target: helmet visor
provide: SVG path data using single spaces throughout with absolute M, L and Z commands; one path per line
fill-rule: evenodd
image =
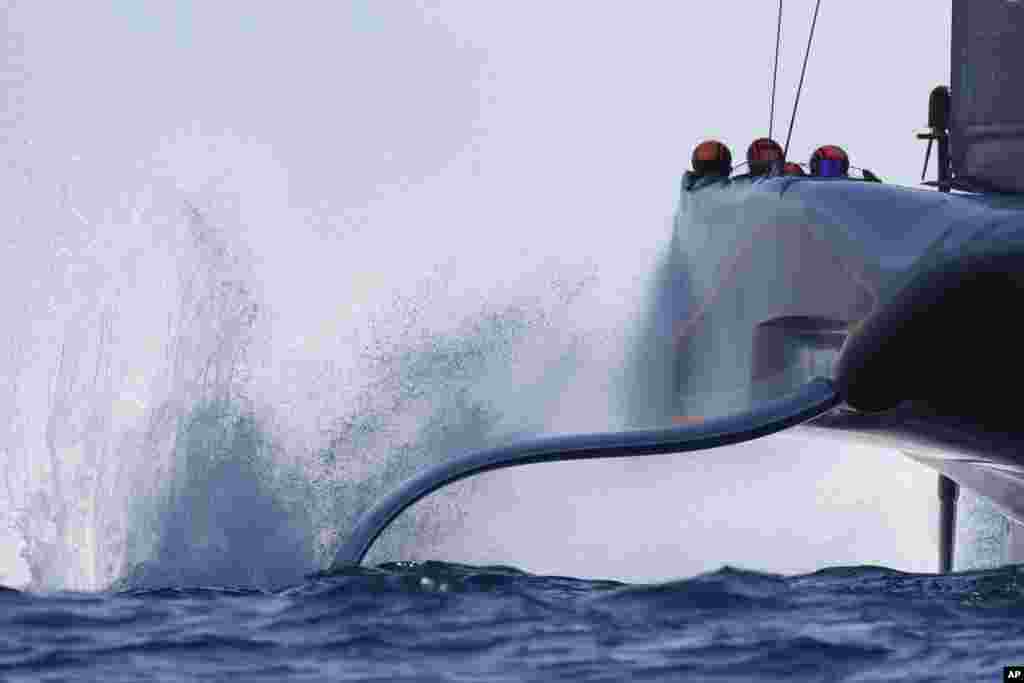
M 818 162 L 819 176 L 824 177 L 839 177 L 844 175 L 843 168 L 843 162 L 835 159 L 822 159 Z

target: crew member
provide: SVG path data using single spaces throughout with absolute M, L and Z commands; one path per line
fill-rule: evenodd
M 835 145 L 825 145 L 815 150 L 810 159 L 811 175 L 817 177 L 847 177 L 850 165 L 848 156 L 843 149 Z
M 692 156 L 692 164 L 693 170 L 686 173 L 684 177 L 684 189 L 693 190 L 698 180 L 706 179 L 710 182 L 724 180 L 730 176 L 732 169 L 732 160 L 731 153 L 726 145 L 716 140 L 708 140 L 699 144 L 695 149 Z
M 749 169 L 749 175 L 754 176 L 766 175 L 776 168 L 782 165 L 784 157 L 784 151 L 780 144 L 769 138 L 759 138 L 752 142 L 747 151 L 747 158 Z
M 800 164 L 793 162 L 786 162 L 783 167 L 782 174 L 790 176 L 806 176 L 806 173 Z

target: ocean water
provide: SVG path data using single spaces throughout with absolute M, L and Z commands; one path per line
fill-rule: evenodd
M 293 586 L 271 591 L 224 587 L 171 587 L 102 593 L 0 594 L 0 681 L 183 681 L 187 680 L 408 681 L 1000 681 L 1003 666 L 1024 664 L 1024 566 L 938 576 L 906 573 L 875 567 L 837 567 L 790 577 L 728 568 L 677 581 L 637 584 L 532 575 L 510 567 L 403 562 L 309 578 Z

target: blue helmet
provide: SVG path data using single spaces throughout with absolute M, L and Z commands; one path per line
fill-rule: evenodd
M 811 174 L 820 177 L 842 177 L 848 174 L 850 164 L 848 156 L 842 148 L 834 145 L 825 145 L 817 149 L 812 155 L 810 161 Z

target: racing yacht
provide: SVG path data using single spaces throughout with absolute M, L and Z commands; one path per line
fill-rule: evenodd
M 694 451 L 749 440 L 791 427 L 894 448 L 939 472 L 940 514 L 939 571 L 951 571 L 958 487 L 965 486 L 990 500 L 1013 522 L 1008 560 L 1024 562 L 1024 420 L 1016 411 L 1024 364 L 1017 323 L 1024 286 L 1024 3 L 1013 0 L 953 0 L 951 82 L 931 92 L 928 127 L 919 137 L 937 145 L 937 179 L 918 189 L 845 177 L 770 175 L 740 182 L 728 179 L 682 188 L 663 293 L 675 303 L 676 326 L 663 342 L 672 346 L 670 413 L 660 428 L 532 440 L 454 457 L 412 478 L 368 511 L 336 556 L 335 568 L 359 564 L 375 539 L 402 510 L 441 486 L 485 471 L 540 462 Z

